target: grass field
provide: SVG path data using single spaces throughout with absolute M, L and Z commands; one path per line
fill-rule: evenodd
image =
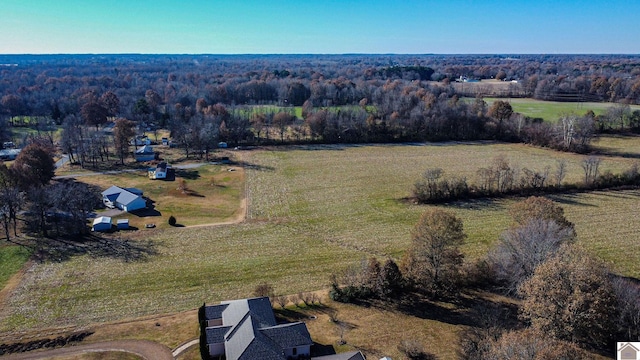
M 11 245 L 7 245 L 5 246 L 0 246 L 0 289 L 2 289 L 10 277 L 20 269 L 28 259 L 30 255 L 30 251 L 23 247 Z
M 0 313 L 0 332 L 22 331 L 37 328 L 88 324 L 156 314 L 168 314 L 195 308 L 203 303 L 250 296 L 256 285 L 265 281 L 273 284 L 277 293 L 288 294 L 327 288 L 329 275 L 370 256 L 400 258 L 410 242 L 411 227 L 428 206 L 413 205 L 401 200 L 409 195 L 412 184 L 427 167 L 443 167 L 446 173 L 474 178 L 477 167 L 488 166 L 495 156 L 506 156 L 513 165 L 535 169 L 554 165 L 557 158 L 568 160 L 568 182 L 582 179 L 581 156 L 514 144 L 470 143 L 440 143 L 423 145 L 307 146 L 243 152 L 244 160 L 255 165 L 247 169 L 248 219 L 244 224 L 214 227 L 172 228 L 140 232 L 130 240 L 150 240 L 156 253 L 138 261 L 126 261 L 118 258 L 79 256 L 68 261 L 34 264 Z M 637 216 L 640 191 L 625 191 L 567 195 L 553 197 L 564 206 L 568 219 L 576 224 L 580 243 L 607 262 L 620 274 L 640 278 L 640 244 L 636 241 L 640 226 Z M 510 222 L 506 209 L 514 200 L 503 199 L 455 203 L 442 206 L 456 212 L 463 219 L 468 240 L 463 250 L 470 259 L 482 256 Z M 425 339 L 449 341 L 458 328 L 446 324 L 422 323 L 417 333 Z M 606 157 L 600 169 L 618 172 L 630 166 L 635 158 Z M 637 138 L 628 138 L 627 148 L 638 149 Z M 620 140 L 611 138 L 612 147 Z
M 526 98 L 505 98 L 501 99 L 488 97 L 483 99 L 490 105 L 497 100 L 508 101 L 511 105 L 514 111 L 530 117 L 541 118 L 550 122 L 555 122 L 564 115 L 572 114 L 583 115 L 591 110 L 597 115 L 603 114 L 607 109 L 617 104 L 612 103 L 592 102 L 567 102 L 545 101 Z M 632 105 L 631 110 L 640 110 L 640 105 Z
M 146 171 L 127 172 L 113 175 L 87 176 L 77 177 L 79 181 L 97 185 L 103 190 L 113 185 L 138 188 L 144 191 L 144 196 L 152 200 L 154 209 L 149 216 L 143 217 L 126 213 L 115 218 L 130 218 L 130 225 L 143 229 L 145 223 L 153 223 L 160 227 L 168 227 L 168 218 L 172 215 L 176 217 L 179 224 L 187 226 L 231 221 L 240 215 L 239 204 L 244 191 L 244 170 L 238 166 L 207 165 L 191 169 L 176 170 L 176 181 L 150 180 L 147 175 Z M 185 180 L 189 190 L 186 194 L 177 189 L 181 179 Z

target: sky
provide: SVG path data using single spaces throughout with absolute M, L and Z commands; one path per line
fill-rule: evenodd
M 0 54 L 122 53 L 197 54 L 342 54 L 346 53 L 449 54 L 640 54 L 640 0 L 536 0 L 401 0 L 309 1 L 301 0 L 259 1 L 181 0 L 0 0 Z

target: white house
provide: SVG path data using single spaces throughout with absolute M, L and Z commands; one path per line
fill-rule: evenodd
M 139 149 L 135 151 L 135 157 L 136 161 L 140 162 L 145 161 L 150 161 L 155 159 L 155 153 L 152 146 L 149 145 L 145 145 Z
M 103 203 L 110 208 L 117 208 L 129 212 L 141 209 L 146 208 L 146 200 L 142 197 L 143 193 L 141 190 L 133 188 L 121 188 L 116 186 L 112 186 L 103 192 L 102 191 L 103 199 Z
M 166 179 L 167 175 L 167 169 L 170 168 L 166 162 L 161 162 L 154 168 L 149 168 L 148 173 L 149 178 L 152 179 Z
M 111 230 L 112 226 L 112 221 L 111 217 L 104 216 L 100 216 L 100 217 L 94 219 L 92 229 L 92 231 L 99 232 L 107 231 Z

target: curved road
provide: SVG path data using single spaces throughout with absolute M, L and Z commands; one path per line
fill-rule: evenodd
M 4 360 L 37 360 L 51 358 L 55 356 L 73 355 L 81 353 L 115 351 L 132 353 L 141 357 L 147 360 L 173 360 L 174 358 L 171 349 L 163 345 L 151 341 L 143 340 L 123 340 L 119 341 L 114 341 L 79 345 L 66 347 L 45 351 L 36 351 L 10 355 L 1 357 Z

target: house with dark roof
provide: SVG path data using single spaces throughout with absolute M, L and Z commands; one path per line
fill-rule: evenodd
M 210 357 L 223 357 L 228 360 L 275 360 L 310 359 L 313 342 L 306 326 L 303 322 L 277 324 L 270 301 L 268 297 L 255 298 L 222 302 L 217 305 L 204 306 L 203 328 Z M 361 358 L 355 357 L 353 353 L 346 357 L 339 357 L 334 360 L 365 360 L 359 352 Z
M 103 203 L 109 208 L 117 208 L 129 212 L 141 209 L 146 208 L 146 200 L 142 197 L 143 193 L 141 190 L 134 188 L 121 188 L 116 186 L 112 186 L 103 192 L 102 191 Z

